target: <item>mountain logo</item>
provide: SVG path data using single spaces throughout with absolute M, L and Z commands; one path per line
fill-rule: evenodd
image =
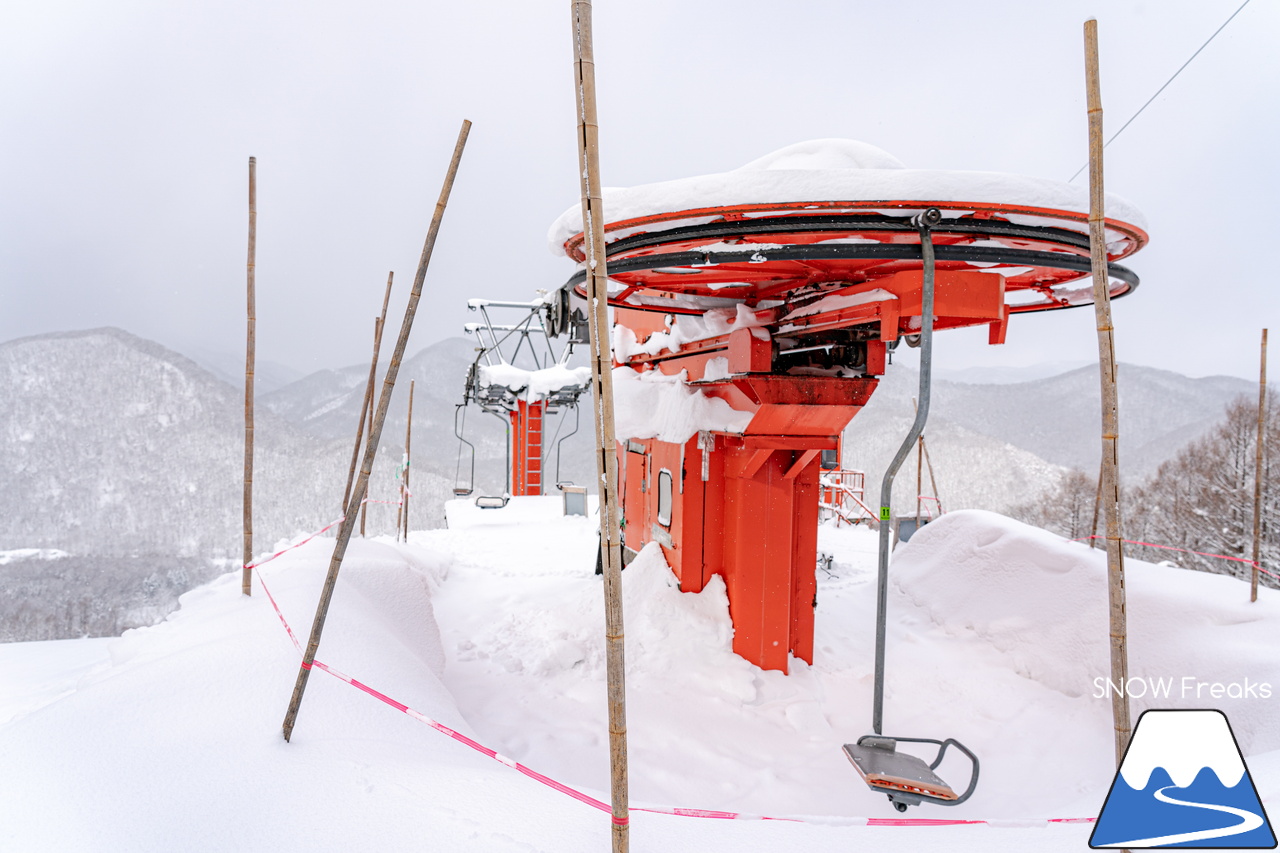
M 1275 849 L 1278 844 L 1225 714 L 1216 710 L 1148 710 L 1141 715 L 1088 843 L 1093 849 L 1112 848 L 1145 849 L 1173 847 L 1184 848 Z

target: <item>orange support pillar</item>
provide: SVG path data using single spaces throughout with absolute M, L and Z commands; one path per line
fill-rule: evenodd
M 789 654 L 812 664 L 816 570 L 819 451 L 812 450 L 789 450 L 745 447 L 728 451 L 725 467 L 723 573 L 726 581 L 734 630 L 733 651 L 764 669 L 788 671 Z
M 517 496 L 542 495 L 542 451 L 544 403 L 540 401 L 530 402 L 519 400 L 516 409 L 510 412 L 512 428 L 511 439 L 512 444 L 511 469 L 512 494 Z

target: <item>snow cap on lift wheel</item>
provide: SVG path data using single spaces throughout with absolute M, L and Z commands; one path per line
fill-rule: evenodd
M 729 172 L 604 191 L 606 253 L 610 277 L 610 301 L 617 306 L 674 313 L 697 313 L 742 302 L 751 307 L 784 301 L 797 290 L 855 286 L 906 270 L 921 269 L 919 239 L 913 217 L 930 208 L 939 209 L 938 221 L 931 223 L 940 270 L 973 270 L 1003 275 L 1010 314 L 1091 304 L 1088 222 L 1088 188 L 1059 181 L 988 172 L 909 169 L 882 149 L 855 140 L 821 139 L 790 145 Z M 1112 297 L 1124 296 L 1137 288 L 1138 276 L 1117 262 L 1139 250 L 1148 240 L 1141 211 L 1120 197 L 1107 194 L 1106 236 Z M 554 223 L 548 235 L 554 251 L 583 262 L 581 209 L 575 205 Z M 580 270 L 567 283 L 582 293 L 586 274 Z

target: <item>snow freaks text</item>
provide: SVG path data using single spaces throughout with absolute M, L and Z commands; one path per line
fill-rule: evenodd
M 1204 681 L 1194 676 L 1184 676 L 1180 678 L 1134 677 L 1118 683 L 1109 678 L 1099 676 L 1093 680 L 1094 689 L 1093 698 L 1098 699 L 1108 698 L 1115 694 L 1137 698 L 1234 699 L 1268 699 L 1272 697 L 1272 686 L 1265 682 L 1254 682 L 1247 678 L 1240 682 L 1227 683 Z

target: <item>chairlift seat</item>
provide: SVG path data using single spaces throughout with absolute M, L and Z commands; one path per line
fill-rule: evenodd
M 906 811 L 908 806 L 928 802 L 940 805 L 956 805 L 968 799 L 976 786 L 979 768 L 977 759 L 968 749 L 954 740 L 940 741 L 930 739 L 896 738 L 865 736 L 855 744 L 844 744 L 843 751 L 871 790 L 885 793 L 898 811 Z M 960 796 L 934 771 L 939 765 L 946 750 L 952 744 L 969 756 L 973 764 L 972 776 L 967 790 Z M 940 748 L 932 764 L 916 756 L 896 750 L 898 741 L 939 744 Z

